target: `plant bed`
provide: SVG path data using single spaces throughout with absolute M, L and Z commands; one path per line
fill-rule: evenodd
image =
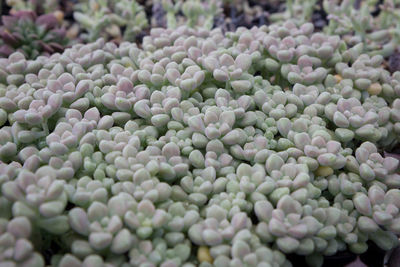
M 92 0 L 73 3 L 47 1 L 40 9 L 34 2 L 16 1 L 0 30 L 4 54 L 0 61 L 0 266 L 32 267 L 117 266 L 176 267 L 243 266 L 303 266 L 318 267 L 366 265 L 370 267 L 398 265 L 400 224 L 400 73 L 397 69 L 400 21 L 396 12 L 400 7 L 396 1 L 289 1 L 155 1 L 149 2 Z

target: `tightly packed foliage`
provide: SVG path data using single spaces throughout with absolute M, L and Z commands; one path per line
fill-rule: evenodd
M 382 66 L 383 56 L 365 54 L 362 42 L 350 49 L 340 36 L 315 32 L 312 23 L 297 24 L 287 20 L 283 23 L 223 33 L 221 29 L 207 30 L 180 26 L 175 29 L 154 28 L 143 40 L 142 47 L 126 42 L 116 45 L 100 39 L 93 43 L 75 45 L 61 54 L 29 60 L 19 51 L 0 61 L 0 187 L 0 260 L 11 266 L 160 266 L 292 266 L 284 255 L 292 253 L 305 256 L 310 266 L 321 266 L 325 257 L 347 249 L 355 253 L 366 252 L 368 240 L 387 251 L 397 246 L 400 232 L 400 177 L 398 159 L 381 156 L 382 149 L 390 149 L 400 141 L 400 72 L 391 73 Z
M 52 14 L 46 14 L 38 17 L 33 11 L 19 11 L 9 16 L 2 16 L 2 25 L 0 28 L 0 36 L 2 42 L 0 48 L 0 57 L 7 57 L 16 51 L 23 53 L 28 59 L 34 59 L 40 55 L 49 55 L 58 52 L 62 52 L 68 44 L 68 40 L 65 35 L 65 30 L 61 28 L 58 19 Z

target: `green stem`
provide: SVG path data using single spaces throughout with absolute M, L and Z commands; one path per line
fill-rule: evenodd
M 295 16 L 294 15 L 293 6 L 293 0 L 287 0 L 286 2 L 287 8 L 289 12 L 291 17 Z
M 278 85 L 282 87 L 280 83 L 281 81 L 281 75 L 279 71 L 276 73 L 275 74 L 275 80 L 274 82 L 277 86 Z
M 226 82 L 225 89 L 228 91 L 232 90 L 231 89 L 231 85 L 229 80 L 227 81 Z
M 48 134 L 49 136 L 49 131 L 47 123 L 47 119 L 45 119 L 42 124 L 42 127 L 47 137 Z
M 167 15 L 167 27 L 171 29 L 177 28 L 176 27 L 176 21 L 175 14 L 172 12 L 168 12 Z

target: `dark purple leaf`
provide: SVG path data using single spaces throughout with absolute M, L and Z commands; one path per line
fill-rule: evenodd
M 392 72 L 400 71 L 400 51 L 397 51 L 389 57 L 389 70 Z
M 0 55 L 3 57 L 7 57 L 15 51 L 9 46 L 7 45 L 3 45 L 1 46 L 0 47 Z
M 64 47 L 58 43 L 53 42 L 48 44 L 48 45 L 52 47 L 52 49 L 56 52 L 62 52 L 64 49 Z
M 388 267 L 396 267 L 400 266 L 400 247 L 397 248 L 392 252 L 389 260 Z
M 14 46 L 18 44 L 18 40 L 11 34 L 8 31 L 4 30 L 2 31 L 0 31 L 0 36 L 4 43 L 5 43 L 11 46 Z
M 54 53 L 54 49 L 49 45 L 41 41 L 39 41 L 39 44 L 43 51 L 50 53 L 50 54 Z

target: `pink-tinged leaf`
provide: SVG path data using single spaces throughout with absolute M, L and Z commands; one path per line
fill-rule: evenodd
M 42 100 L 33 100 L 29 106 L 30 109 L 37 109 L 45 105 L 45 102 Z
M 3 57 L 7 57 L 15 51 L 9 46 L 7 45 L 3 45 L 1 46 L 0 47 L 0 55 L 5 56 Z
M 357 259 L 354 261 L 346 265 L 345 267 L 366 267 L 368 266 L 364 264 L 359 258 L 358 256 Z
M 26 110 L 16 110 L 18 111 L 14 112 L 14 116 L 17 121 L 23 122 L 24 120 L 24 118 L 27 112 Z
M 62 103 L 62 99 L 61 95 L 57 94 L 54 94 L 50 96 L 48 100 L 48 105 L 52 108 L 54 112 L 58 110 L 61 107 Z
M 396 153 L 394 153 L 384 152 L 384 156 L 387 157 L 392 157 L 397 159 L 400 160 L 400 154 Z
M 2 21 L 3 25 L 7 28 L 12 28 L 17 24 L 18 20 L 18 18 L 11 16 L 2 16 Z
M 36 21 L 36 23 L 40 25 L 44 25 L 46 28 L 48 30 L 52 28 L 54 28 L 59 24 L 57 19 L 54 15 L 50 14 L 46 14 L 39 16 Z
M 59 38 L 65 38 L 66 32 L 65 28 L 56 28 L 58 29 L 53 29 L 51 32 L 51 34 Z
M 21 34 L 17 32 L 13 32 L 12 35 L 18 42 L 20 42 L 25 39 Z
M 17 11 L 12 14 L 15 17 L 19 19 L 27 19 L 35 22 L 36 16 L 35 12 L 26 10 L 20 10 L 22 11 Z

